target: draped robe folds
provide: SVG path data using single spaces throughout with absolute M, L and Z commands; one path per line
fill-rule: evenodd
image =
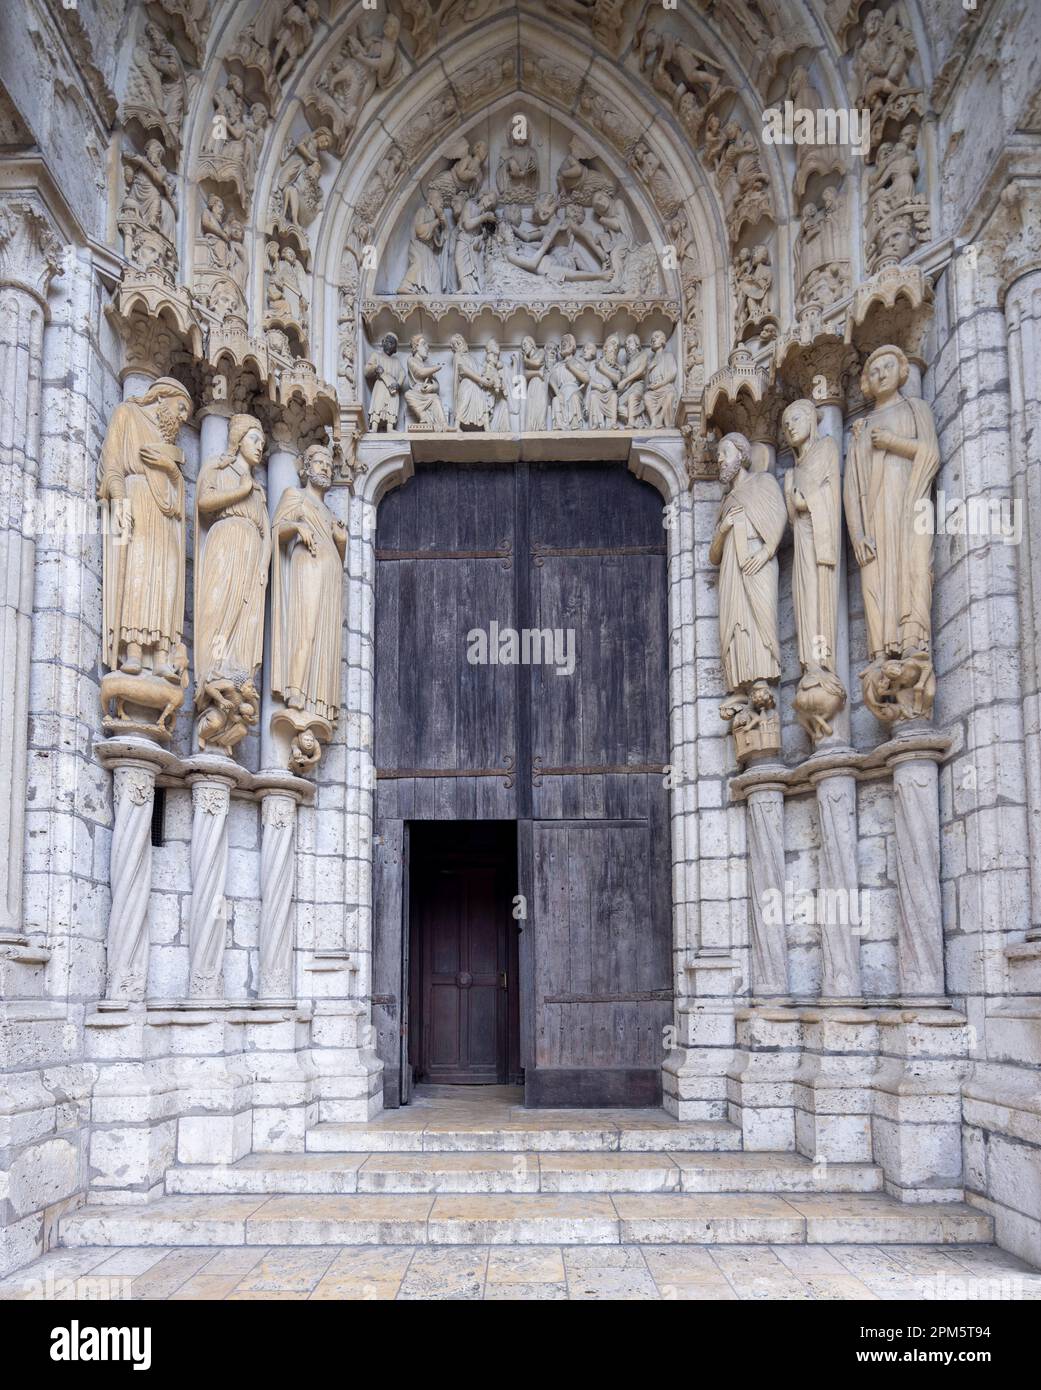
M 876 558 L 860 569 L 870 657 L 901 656 L 931 649 L 932 529 L 915 529 L 917 503 L 929 498 L 932 482 L 939 468 L 938 442 L 931 410 L 923 400 L 899 396 L 893 403 L 868 415 L 849 452 L 844 490 L 847 525 L 854 544 L 866 537 L 874 542 Z M 873 427 L 905 439 L 914 453 L 913 459 L 873 445 L 870 437 Z
M 304 708 L 335 725 L 340 703 L 342 626 L 343 556 L 336 542 L 335 519 L 327 506 L 299 488 L 288 488 L 282 496 L 273 518 L 271 675 L 273 692 L 288 704 L 292 698 L 303 701 Z M 318 554 L 314 555 L 295 533 L 280 541 L 280 528 L 298 522 L 312 530 Z
M 419 209 L 414 220 L 412 236 L 409 245 L 406 272 L 397 292 L 402 294 L 440 293 L 442 288 L 441 268 L 438 257 L 443 245 L 444 229 L 430 205 L 424 205 Z
M 497 388 L 490 393 L 492 402 L 490 420 L 488 427 L 491 432 L 507 432 L 510 427 L 510 421 L 508 401 L 508 386 L 505 369 L 501 364 L 493 365 L 486 361 L 485 370 L 489 380 L 494 380 Z
M 399 410 L 398 393 L 390 389 L 389 382 L 400 389 L 405 379 L 404 370 L 398 360 L 381 351 L 374 353 L 366 367 L 366 376 L 371 384 L 370 419 L 376 422 L 385 422 L 391 430 L 396 428 Z M 378 375 L 375 370 L 377 363 L 382 369 L 382 375 Z
M 99 472 L 99 496 L 109 500 L 111 509 L 103 539 L 104 560 L 104 658 L 110 669 L 118 669 L 125 644 L 135 642 L 146 648 L 176 645 L 182 637 L 185 595 L 185 488 L 180 469 L 185 458 L 181 449 L 167 442 L 146 409 L 132 401 L 116 406 L 102 448 Z M 160 448 L 179 467 L 175 477 L 142 460 L 141 451 L 145 445 Z M 126 497 L 125 505 L 112 500 L 121 485 Z M 123 505 L 131 521 L 128 538 L 121 513 Z
M 838 447 L 832 439 L 819 438 L 785 476 L 785 497 L 794 540 L 793 591 L 799 658 L 804 669 L 817 667 L 835 671 L 840 492 Z
M 479 383 L 464 375 L 464 371 L 480 377 L 483 371 L 471 353 L 456 354 L 454 362 L 456 424 L 487 430 L 491 413 L 491 396 Z
M 786 510 L 780 487 L 770 473 L 751 474 L 743 470 L 720 506 L 719 523 L 733 514 L 733 527 L 721 532 L 718 521 L 710 552 L 710 562 L 720 565 L 719 602 L 722 661 L 728 688 L 731 692 L 745 691 L 754 681 L 772 681 L 780 675 L 780 655 L 778 635 L 778 567 L 775 554 L 785 528 Z M 755 575 L 747 575 L 741 570 L 740 553 L 753 554 L 765 545 L 772 557 Z
M 546 421 L 549 404 L 549 397 L 545 369 L 545 353 L 540 350 L 529 360 L 539 364 L 537 368 L 529 368 L 525 359 L 526 395 L 524 410 L 524 427 L 526 431 L 542 431 L 546 429 Z
M 263 653 L 265 595 L 270 551 L 270 531 L 263 487 L 254 481 L 252 492 L 246 498 L 212 514 L 204 533 L 198 498 L 209 489 L 227 493 L 240 488 L 244 475 L 218 456 L 203 467 L 197 486 L 195 529 L 197 548 L 203 535 L 201 562 L 197 557 L 195 575 L 195 646 L 196 704 L 200 702 L 204 686 L 215 679 L 229 679 L 237 684 L 256 677 Z

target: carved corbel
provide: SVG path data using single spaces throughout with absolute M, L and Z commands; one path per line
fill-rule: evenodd
M 716 446 L 719 440 L 713 432 L 706 433 L 695 420 L 681 425 L 685 448 L 685 465 L 689 488 L 693 488 L 694 484 L 701 481 L 714 481 L 718 476 L 718 464 L 716 456 Z
M 865 357 L 878 347 L 892 342 L 901 347 L 911 362 L 924 369 L 923 344 L 932 317 L 934 297 L 933 286 L 926 272 L 914 265 L 889 265 L 854 290 L 846 321 L 844 340 Z

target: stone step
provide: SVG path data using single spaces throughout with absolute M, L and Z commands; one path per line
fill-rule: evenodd
M 680 1122 L 667 1118 L 618 1118 L 619 1111 L 605 1112 L 604 1119 L 587 1112 L 539 1112 L 538 1119 L 471 1121 L 462 1118 L 417 1120 L 405 1112 L 388 1112 L 370 1123 L 320 1123 L 306 1132 L 306 1149 L 311 1153 L 444 1152 L 665 1152 L 726 1152 L 741 1149 L 740 1128 L 725 1121 Z
M 987 1243 L 993 1239 L 991 1218 L 964 1204 L 902 1204 L 881 1193 L 835 1194 L 634 1193 L 608 1194 L 540 1192 L 519 1194 L 418 1195 L 406 1194 L 171 1196 L 143 1206 L 86 1207 L 62 1218 L 58 1235 L 65 1246 L 266 1246 L 404 1244 L 458 1245 L 479 1244 L 852 1244 Z
M 210 1165 L 179 1166 L 166 1171 L 166 1192 L 171 1195 L 242 1194 L 456 1193 L 605 1192 L 864 1192 L 881 1190 L 882 1172 L 872 1164 L 829 1164 L 816 1167 L 803 1156 L 781 1153 L 702 1154 L 686 1152 L 524 1153 L 386 1152 L 349 1154 L 251 1155 L 230 1166 Z

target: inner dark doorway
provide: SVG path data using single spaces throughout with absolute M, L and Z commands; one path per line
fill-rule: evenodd
M 517 839 L 515 822 L 416 822 L 409 825 L 408 1059 L 413 1081 L 447 1085 L 499 1085 L 520 1081 L 517 926 L 511 912 L 517 888 Z

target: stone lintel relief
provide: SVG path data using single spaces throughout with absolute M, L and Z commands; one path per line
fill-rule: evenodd
M 683 383 L 682 371 L 665 330 L 657 329 L 648 334 L 611 332 L 602 340 L 566 333 L 540 341 L 531 333 L 505 347 L 494 335 L 477 341 L 457 332 L 434 352 L 425 334 L 417 333 L 402 347 L 394 333 L 386 333 L 366 356 L 363 375 L 368 390 L 367 429 L 372 432 L 452 430 L 502 432 L 578 431 L 604 429 L 670 429 L 675 426 Z

